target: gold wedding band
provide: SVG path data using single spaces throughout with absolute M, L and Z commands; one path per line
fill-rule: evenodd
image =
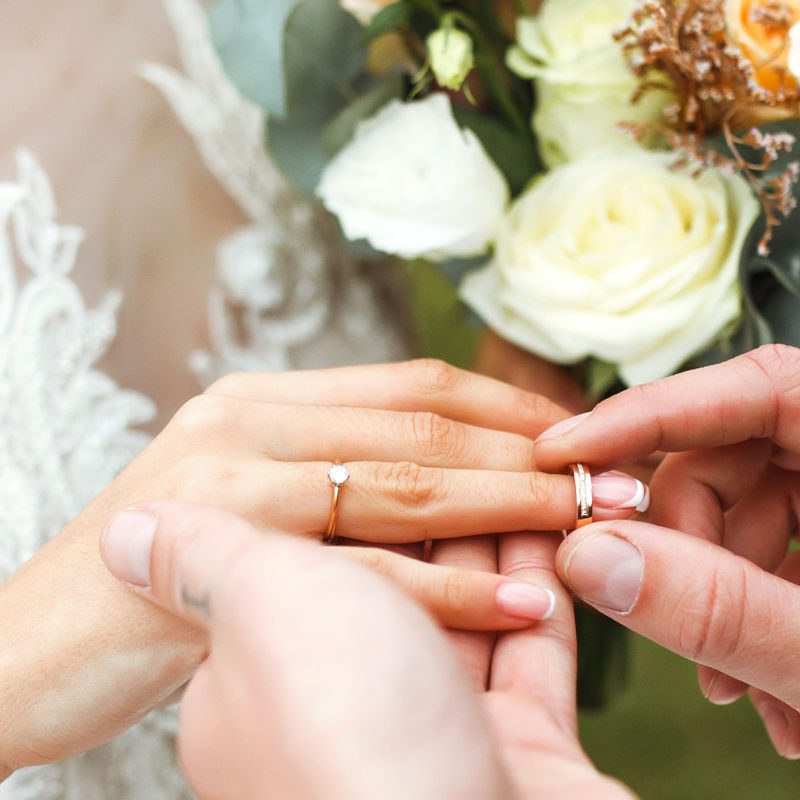
M 331 507 L 326 531 L 323 542 L 330 545 L 335 544 L 336 538 L 336 530 L 341 488 L 350 478 L 350 472 L 346 466 L 337 462 L 332 465 L 328 471 L 327 475 L 332 487 L 332 498 Z
M 587 466 L 581 463 L 569 464 L 569 471 L 572 475 L 575 483 L 576 495 L 576 519 L 575 530 L 592 523 L 593 519 L 593 510 L 592 479 L 591 474 Z

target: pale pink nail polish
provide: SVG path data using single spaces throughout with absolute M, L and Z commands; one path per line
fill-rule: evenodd
M 551 618 L 555 610 L 556 604 L 556 597 L 552 590 L 530 584 L 518 582 L 508 582 L 500 585 L 497 590 L 496 597 L 498 608 L 506 614 L 524 619 L 543 621 Z
M 557 423 L 546 430 L 538 437 L 537 442 L 548 440 L 556 439 L 566 435 L 576 428 L 589 416 L 591 412 L 585 412 L 585 413 L 572 417 Z
M 150 563 L 152 546 L 158 523 L 157 517 L 142 511 L 128 509 L 115 514 L 101 537 L 101 551 L 104 562 L 110 571 L 119 579 L 137 586 L 146 587 L 150 585 Z
M 617 471 L 605 473 L 592 478 L 592 493 L 595 506 L 606 509 L 613 510 L 633 509 L 640 513 L 648 510 L 650 503 L 650 496 L 649 487 L 641 481 L 623 473 Z

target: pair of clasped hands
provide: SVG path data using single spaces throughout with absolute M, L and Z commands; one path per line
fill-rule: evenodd
M 578 744 L 576 719 L 576 644 L 572 596 L 698 664 L 702 689 L 711 702 L 728 703 L 749 692 L 778 751 L 788 757 L 800 757 L 800 553 L 790 553 L 800 492 L 800 350 L 771 346 L 716 366 L 630 390 L 573 419 L 545 399 L 432 362 L 265 376 L 230 376 L 188 405 L 130 468 L 62 534 L 4 587 L 6 602 L 30 609 L 38 572 L 47 571 L 49 605 L 38 649 L 29 626 L 15 638 L 20 672 L 55 640 L 63 664 L 75 653 L 84 671 L 42 674 L 42 689 L 29 688 L 42 718 L 42 697 L 59 696 L 59 714 L 89 685 L 104 709 L 102 728 L 77 711 L 68 722 L 68 744 L 29 725 L 24 698 L 4 722 L 6 742 L 39 743 L 4 755 L 11 768 L 96 744 L 128 725 L 191 678 L 182 703 L 179 745 L 184 770 L 201 800 L 275 798 L 344 800 L 632 797 L 627 789 L 596 771 Z M 575 523 L 575 486 L 565 467 L 576 461 L 592 467 L 596 522 L 564 538 L 556 532 Z M 336 548 L 319 542 L 332 498 L 326 472 L 332 458 L 347 463 L 352 477 L 342 489 Z M 656 453 L 667 453 L 653 477 L 650 523 L 632 521 L 644 487 L 617 469 Z M 83 576 L 78 600 L 69 574 L 72 561 Z M 425 539 L 435 539 L 429 563 L 419 557 Z M 105 672 L 99 684 L 86 665 L 97 661 Z
M 630 798 L 629 790 L 594 771 L 576 738 L 574 625 L 569 592 L 622 624 L 697 662 L 702 690 L 713 703 L 729 703 L 749 692 L 778 751 L 790 758 L 800 757 L 800 553 L 788 553 L 800 505 L 800 358 L 799 350 L 771 346 L 722 364 L 632 389 L 599 405 L 593 412 L 549 426 L 556 411 L 543 402 L 453 370 L 427 398 L 431 410 L 450 414 L 443 451 L 460 455 L 467 489 L 453 536 L 489 527 L 478 496 L 493 491 L 504 525 L 519 528 L 519 510 L 505 504 L 503 482 L 470 469 L 479 465 L 501 476 L 522 453 L 522 433 L 540 434 L 531 451 L 537 468 L 560 473 L 568 462 L 583 461 L 597 470 L 635 462 L 659 451 L 668 453 L 652 480 L 651 524 L 625 520 L 625 478 L 613 472 L 600 520 L 570 535 L 517 532 L 497 537 L 456 538 L 436 544 L 433 563 L 496 572 L 489 587 L 446 578 L 440 599 L 418 578 L 416 594 L 453 627 L 465 624 L 464 613 L 498 623 L 487 599 L 505 585 L 510 600 L 503 613 L 542 618 L 539 624 L 498 634 L 451 632 L 452 643 L 408 596 L 337 549 L 314 547 L 276 534 L 264 535 L 229 513 L 172 503 L 147 503 L 110 524 L 102 542 L 105 561 L 117 577 L 140 587 L 151 600 L 208 632 L 211 651 L 184 695 L 180 749 L 187 774 L 202 798 L 354 798 Z M 539 509 L 547 525 L 561 526 L 559 488 L 538 486 L 555 510 Z M 409 527 L 426 536 L 433 533 L 409 507 Z M 399 398 L 403 387 L 397 383 L 382 390 Z M 492 441 L 489 426 L 506 430 Z M 381 527 L 380 507 L 369 523 Z M 343 384 L 358 373 L 340 372 Z M 443 499 L 434 512 L 449 510 Z

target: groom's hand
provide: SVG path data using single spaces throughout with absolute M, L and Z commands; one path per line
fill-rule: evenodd
M 621 521 L 591 525 L 567 537 L 558 554 L 558 572 L 568 587 L 583 600 L 627 627 L 681 655 L 752 686 L 753 699 L 779 752 L 789 758 L 800 758 L 800 672 L 797 667 L 800 650 L 800 570 L 800 552 L 789 555 L 777 576 L 745 559 L 702 539 L 644 523 Z
M 178 503 L 150 503 L 118 515 L 104 535 L 101 552 L 108 567 L 119 578 L 139 588 L 145 597 L 207 632 L 209 654 L 185 692 L 181 713 L 179 746 L 183 767 L 199 798 L 248 800 L 267 796 L 289 800 L 444 800 L 508 800 L 508 788 L 493 747 L 486 721 L 451 648 L 427 615 L 384 579 L 337 551 L 275 534 L 259 534 L 244 521 L 226 512 Z
M 678 612 L 662 605 L 663 616 L 648 623 L 653 637 L 690 656 L 695 649 L 700 662 L 713 663 L 715 635 L 736 636 L 736 622 L 742 622 L 742 641 L 726 662 L 739 658 L 746 643 L 764 658 L 756 687 L 772 686 L 796 708 L 800 699 L 792 682 L 795 670 L 786 671 L 782 688 L 776 686 L 766 654 L 781 648 L 796 660 L 800 645 L 796 627 L 793 640 L 781 639 L 791 628 L 789 616 L 797 613 L 798 556 L 786 554 L 790 538 L 797 532 L 800 495 L 800 349 L 770 345 L 720 365 L 681 374 L 650 385 L 635 387 L 600 404 L 594 411 L 546 431 L 536 444 L 536 458 L 541 467 L 555 470 L 576 459 L 602 469 L 635 461 L 655 450 L 671 452 L 653 478 L 651 520 L 667 528 L 680 530 L 719 545 L 753 563 L 748 566 L 718 550 L 671 536 L 669 549 L 663 550 L 664 565 L 672 562 L 674 569 L 651 567 L 645 558 L 645 584 L 676 602 L 676 591 L 681 599 Z M 800 756 L 800 715 L 793 709 L 753 689 L 752 696 L 780 753 Z M 704 694 L 715 703 L 730 703 L 748 690 L 748 684 L 706 666 L 698 669 Z M 614 530 L 639 531 L 644 547 L 657 540 L 658 533 L 641 527 L 616 526 Z M 663 626 L 683 626 L 682 645 Z M 779 574 L 784 580 L 773 579 L 751 565 Z M 571 537 L 567 550 L 587 537 Z M 697 577 L 688 580 L 687 568 Z M 734 674 L 744 674 L 738 665 Z

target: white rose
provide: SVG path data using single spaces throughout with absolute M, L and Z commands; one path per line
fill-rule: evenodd
M 631 142 L 630 137 L 618 127 L 621 122 L 646 123 L 658 121 L 669 96 L 667 92 L 649 92 L 636 104 L 629 103 L 637 87 L 637 81 L 626 62 L 621 44 L 613 39 L 614 32 L 629 23 L 636 4 L 634 0 L 545 0 L 537 16 L 519 18 L 517 29 L 517 45 L 509 52 L 509 67 L 521 76 L 535 79 L 539 90 L 539 99 L 532 126 L 539 137 L 543 158 L 550 167 L 579 157 L 589 151 Z
M 372 19 L 376 15 L 386 6 L 390 4 L 394 0 L 340 0 L 341 7 L 353 15 L 364 25 L 368 24 Z
M 759 213 L 759 206 L 745 180 L 709 169 L 697 178 L 672 168 L 676 155 L 626 147 L 567 164 L 546 174 L 513 204 L 499 234 L 493 263 L 468 277 L 462 289 L 465 299 L 493 329 L 512 342 L 554 362 L 572 364 L 591 356 L 617 365 L 621 377 L 629 386 L 669 375 L 715 339 L 740 314 L 739 261 L 744 239 Z
M 460 128 L 453 116 L 449 100 L 445 94 L 435 94 L 422 101 L 407 103 L 393 101 L 371 118 L 359 124 L 353 139 L 325 169 L 317 192 L 325 207 L 338 217 L 345 235 L 350 240 L 366 239 L 376 250 L 409 259 L 420 257 L 435 261 L 481 255 L 491 245 L 507 205 L 509 194 L 505 180 L 472 131 Z

